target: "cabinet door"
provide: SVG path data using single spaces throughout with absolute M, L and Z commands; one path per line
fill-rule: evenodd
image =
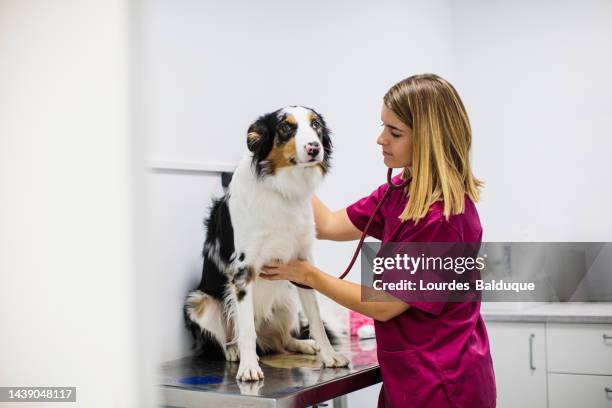
M 550 408 L 574 408 L 578 407 L 599 408 L 607 408 L 612 407 L 612 376 L 586 375 L 556 374 L 549 374 L 550 396 L 549 394 Z
M 492 356 L 496 378 L 497 392 L 497 408 L 547 408 L 547 376 L 545 342 L 545 325 L 541 323 L 526 323 L 488 322 L 486 325 L 489 336 Z
M 547 327 L 547 340 L 548 366 L 549 372 L 560 373 L 587 374 L 612 375 L 612 324 L 555 324 L 549 323 Z

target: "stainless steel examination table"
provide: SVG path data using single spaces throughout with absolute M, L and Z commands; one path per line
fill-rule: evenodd
M 160 382 L 162 407 L 212 407 L 216 408 L 237 407 L 307 407 L 333 399 L 334 407 L 346 407 L 346 394 L 382 381 L 377 361 L 375 339 L 360 340 L 346 340 L 333 348 L 343 353 L 351 361 L 348 368 L 320 368 L 321 362 L 319 357 L 299 354 L 286 354 L 260 357 L 260 365 L 264 373 L 264 380 L 256 382 L 238 382 L 235 378 L 239 363 L 233 362 L 204 360 L 193 357 L 188 357 L 166 363 L 161 366 L 161 378 Z

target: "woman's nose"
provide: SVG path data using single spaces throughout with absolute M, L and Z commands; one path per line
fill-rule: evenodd
M 385 145 L 389 143 L 388 142 L 384 136 L 384 133 L 381 133 L 377 139 L 377 144 L 381 145 Z

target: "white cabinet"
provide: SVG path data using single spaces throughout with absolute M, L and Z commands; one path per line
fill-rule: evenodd
M 547 330 L 548 371 L 556 373 L 589 374 L 612 375 L 612 325 L 600 324 L 559 324 L 547 323 Z
M 547 408 L 547 377 L 546 354 L 545 323 L 486 322 L 486 326 L 489 336 L 497 386 L 497 407 L 502 408 Z
M 501 408 L 527 407 L 534 408 L 572 408 L 581 407 L 596 408 L 601 407 L 612 408 L 612 324 L 494 322 L 488 321 L 486 325 L 489 336 L 495 372 L 498 395 L 497 406 Z
M 558 374 L 549 374 L 549 408 L 575 408 L 579 407 L 598 408 L 608 408 L 612 407 L 612 376 L 586 375 Z
M 565 324 L 547 323 L 547 342 L 549 398 L 549 408 L 590 407 L 588 408 L 612 407 L 612 324 Z

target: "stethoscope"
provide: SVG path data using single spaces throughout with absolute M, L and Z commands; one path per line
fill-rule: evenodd
M 392 191 L 405 188 L 410 182 L 412 178 L 408 178 L 399 184 L 394 184 L 392 180 L 392 168 L 388 168 L 387 175 L 387 181 L 388 187 L 372 213 L 362 233 L 361 237 L 350 262 L 345 270 L 339 279 L 343 279 L 349 272 L 352 268 L 356 260 L 365 238 L 370 225 L 384 202 Z M 405 225 L 402 221 L 391 235 L 391 240 L 396 236 L 400 229 Z M 312 289 L 311 287 L 293 282 L 290 282 L 299 287 L 306 289 Z

